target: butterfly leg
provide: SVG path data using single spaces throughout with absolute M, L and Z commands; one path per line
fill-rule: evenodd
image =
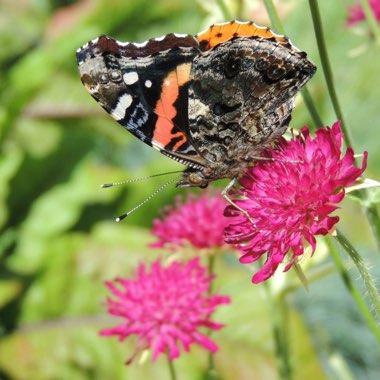
M 240 207 L 229 197 L 229 193 L 230 189 L 234 186 L 236 182 L 236 178 L 233 178 L 223 190 L 222 193 L 222 195 L 227 202 L 235 208 L 242 212 L 252 224 L 252 225 L 256 227 L 255 223 L 250 216 L 248 212 Z

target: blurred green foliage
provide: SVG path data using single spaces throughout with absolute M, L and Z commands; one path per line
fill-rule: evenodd
M 71 379 L 120 379 L 167 378 L 167 369 L 164 359 L 152 364 L 124 366 L 123 362 L 133 350 L 133 344 L 122 344 L 98 336 L 98 330 L 112 323 L 101 304 L 106 294 L 102 281 L 118 276 L 128 276 L 139 261 L 154 259 L 158 255 L 146 247 L 151 238 L 149 231 L 152 220 L 180 191 L 173 188 L 166 190 L 124 222 L 117 224 L 113 218 L 136 205 L 161 185 L 161 178 L 125 187 L 100 189 L 98 184 L 178 169 L 179 165 L 155 152 L 124 131 L 93 101 L 82 86 L 76 67 L 75 52 L 77 48 L 100 34 L 108 34 L 120 40 L 140 41 L 170 32 L 195 33 L 207 27 L 209 23 L 224 21 L 215 1 L 204 3 L 188 0 L 84 0 L 80 1 L 60 0 L 1 0 L 0 5 L 0 291 L 0 379 Z M 380 370 L 380 349 L 364 325 L 338 277 L 333 275 L 312 286 L 308 294 L 303 290 L 293 293 L 290 298 L 289 330 L 296 379 L 341 379 L 346 367 L 352 378 L 375 379 Z M 345 27 L 346 8 L 339 2 L 322 2 L 321 10 L 339 95 L 354 137 L 356 152 L 369 151 L 368 177 L 380 179 L 379 118 L 380 80 L 379 71 L 380 49 L 370 42 L 370 36 L 357 34 Z M 232 295 L 233 305 L 218 312 L 217 318 L 228 326 L 214 337 L 222 349 L 216 356 L 216 365 L 223 379 L 277 379 L 268 307 L 261 288 L 250 285 L 250 273 L 237 264 L 235 255 L 218 262 L 218 291 Z M 280 1 L 291 10 L 281 14 L 290 38 L 320 66 L 306 1 Z M 373 265 L 379 262 L 366 220 L 355 204 L 346 202 L 341 212 L 342 228 Z M 206 365 L 206 358 L 200 349 L 194 348 L 191 355 L 184 356 L 176 364 L 181 379 L 200 379 Z M 320 69 L 309 88 L 325 123 L 331 125 L 334 118 Z M 242 19 L 262 22 L 266 15 L 252 7 L 258 2 L 230 1 L 232 13 L 239 12 Z M 294 113 L 292 127 L 297 128 L 312 121 L 301 102 Z

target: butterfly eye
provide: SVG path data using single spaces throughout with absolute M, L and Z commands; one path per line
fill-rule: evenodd
M 234 77 L 239 73 L 241 65 L 241 58 L 234 55 L 229 55 L 226 60 L 224 66 L 224 70 L 226 77 L 230 79 Z
M 109 82 L 109 79 L 107 74 L 105 73 L 101 73 L 100 75 L 99 73 L 98 81 L 103 84 L 105 84 Z

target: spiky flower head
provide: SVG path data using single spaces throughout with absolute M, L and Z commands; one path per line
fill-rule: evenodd
M 219 330 L 223 325 L 211 320 L 212 315 L 219 305 L 230 303 L 229 297 L 216 294 L 208 294 L 212 278 L 207 273 L 207 269 L 200 265 L 198 258 L 184 263 L 178 262 L 173 262 L 165 268 L 159 261 L 154 262 L 149 270 L 144 264 L 139 265 L 136 275 L 133 279 L 120 278 L 105 284 L 114 297 L 107 299 L 107 307 L 110 314 L 121 318 L 121 322 L 117 326 L 101 331 L 102 336 L 117 336 L 121 342 L 130 336 L 135 335 L 139 339 L 134 353 L 127 363 L 131 362 L 137 353 L 147 349 L 151 350 L 154 361 L 161 354 L 165 354 L 172 360 L 179 357 L 181 346 L 187 352 L 192 344 L 196 343 L 205 349 L 212 352 L 217 351 L 218 347 L 202 330 Z
M 175 207 L 166 209 L 163 219 L 154 219 L 152 233 L 159 239 L 150 246 L 157 248 L 167 247 L 173 250 L 186 246 L 191 246 L 198 249 L 214 249 L 228 246 L 224 241 L 223 231 L 230 221 L 222 215 L 227 203 L 220 194 L 214 194 L 207 192 L 199 196 L 190 193 L 185 202 L 181 201 L 178 197 Z
M 353 150 L 349 147 L 342 157 L 342 146 L 343 134 L 340 127 L 340 123 L 336 122 L 331 128 L 321 128 L 317 130 L 315 138 L 311 137 L 308 128 L 304 127 L 299 134 L 288 141 L 282 138 L 276 148 L 268 150 L 264 155 L 276 161 L 259 161 L 253 166 L 248 168 L 239 182 L 241 186 L 237 191 L 236 204 L 248 213 L 250 218 L 231 206 L 226 207 L 225 215 L 232 218 L 230 224 L 225 230 L 225 242 L 237 245 L 243 254 L 240 259 L 240 263 L 252 263 L 266 255 L 266 260 L 263 266 L 253 277 L 252 282 L 258 283 L 272 276 L 280 264 L 289 256 L 285 271 L 289 270 L 297 259 L 304 253 L 306 243 L 311 246 L 313 253 L 316 247 L 316 235 L 327 235 L 339 220 L 338 216 L 331 216 L 345 196 L 345 188 L 351 185 L 365 170 L 367 158 L 365 151 L 361 169 L 355 166 Z

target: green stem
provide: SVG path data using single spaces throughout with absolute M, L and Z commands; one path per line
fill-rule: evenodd
M 226 5 L 224 1 L 225 0 L 217 0 L 217 3 L 222 12 L 224 19 L 229 21 L 234 19 L 230 11 Z
M 377 207 L 376 205 L 371 205 L 365 209 L 367 217 L 369 220 L 372 231 L 375 238 L 376 239 L 377 247 L 380 248 L 380 220 L 378 212 Z
M 216 372 L 214 360 L 214 354 L 211 352 L 209 352 L 208 357 L 208 366 L 205 378 L 205 380 L 218 380 L 219 378 L 218 373 Z M 211 254 L 208 258 L 208 275 L 210 276 L 214 276 L 215 262 L 215 258 L 216 254 Z M 209 285 L 208 294 L 211 295 L 213 291 L 213 281 L 211 280 Z M 213 330 L 209 330 L 208 335 L 210 335 L 212 331 Z
M 313 100 L 306 86 L 304 88 L 301 92 L 304 102 L 314 123 L 316 128 L 320 127 L 320 126 L 324 125 Z M 263 0 L 265 6 L 272 25 L 276 32 L 285 35 L 285 30 L 276 10 L 276 9 L 272 0 Z
M 372 302 L 375 313 L 380 322 L 380 298 L 376 286 L 372 277 L 368 270 L 366 265 L 362 258 L 346 237 L 337 229 L 337 234 L 336 238 L 349 255 L 355 264 L 365 285 L 367 289 L 368 294 Z
M 208 276 L 214 276 L 215 262 L 215 254 L 210 254 L 208 258 Z M 211 279 L 208 293 L 209 295 L 212 294 L 213 290 L 213 282 Z
M 361 0 L 362 7 L 364 11 L 368 24 L 375 39 L 378 45 L 379 44 L 380 46 L 380 31 L 379 26 L 376 19 L 374 15 L 371 7 L 368 1 L 369 0 Z
M 244 8 L 244 0 L 237 0 L 237 4 L 236 17 L 238 20 L 241 20 L 243 16 Z
M 349 131 L 342 111 L 340 105 L 337 95 L 336 91 L 331 67 L 327 51 L 324 35 L 321 18 L 319 10 L 318 0 L 309 0 L 309 5 L 311 13 L 315 34 L 320 57 L 323 70 L 329 94 L 337 119 L 339 119 L 341 123 L 341 127 L 344 134 L 344 138 L 346 145 L 351 147 L 353 146 Z
M 169 357 L 169 355 L 167 355 L 169 371 L 170 373 L 170 379 L 173 380 L 177 380 L 177 377 L 175 369 L 173 362 Z
M 380 330 L 372 314 L 367 305 L 360 292 L 350 277 L 342 261 L 338 250 L 332 239 L 330 237 L 326 237 L 326 242 L 329 248 L 330 253 L 341 276 L 344 283 L 351 295 L 363 317 L 366 321 L 369 327 L 377 339 L 380 342 Z M 336 238 L 337 240 L 347 252 L 351 251 L 350 255 L 352 258 L 352 250 L 356 252 L 353 256 L 357 258 L 360 257 L 355 250 L 347 240 L 339 231 Z M 369 275 L 366 269 L 365 268 L 365 272 Z
M 323 126 L 324 124 L 316 108 L 315 104 L 307 87 L 305 87 L 301 90 L 301 94 L 303 98 L 304 102 L 313 121 L 315 128 L 315 129 Z
M 290 361 L 290 356 L 288 346 L 288 340 L 287 335 L 288 327 L 286 321 L 286 307 L 285 300 L 274 296 L 270 288 L 269 282 L 264 282 L 264 287 L 266 291 L 268 303 L 271 310 L 269 310 L 272 323 L 273 335 L 275 347 L 275 352 L 278 364 L 279 376 L 281 380 L 292 380 L 292 371 Z
M 265 7 L 271 22 L 272 26 L 276 31 L 278 33 L 285 35 L 285 30 L 279 17 L 273 2 L 272 0 L 263 0 Z
M 207 372 L 205 378 L 205 380 L 219 380 L 220 378 L 218 374 L 215 369 L 214 358 L 213 353 L 209 353 L 208 360 L 208 367 Z

